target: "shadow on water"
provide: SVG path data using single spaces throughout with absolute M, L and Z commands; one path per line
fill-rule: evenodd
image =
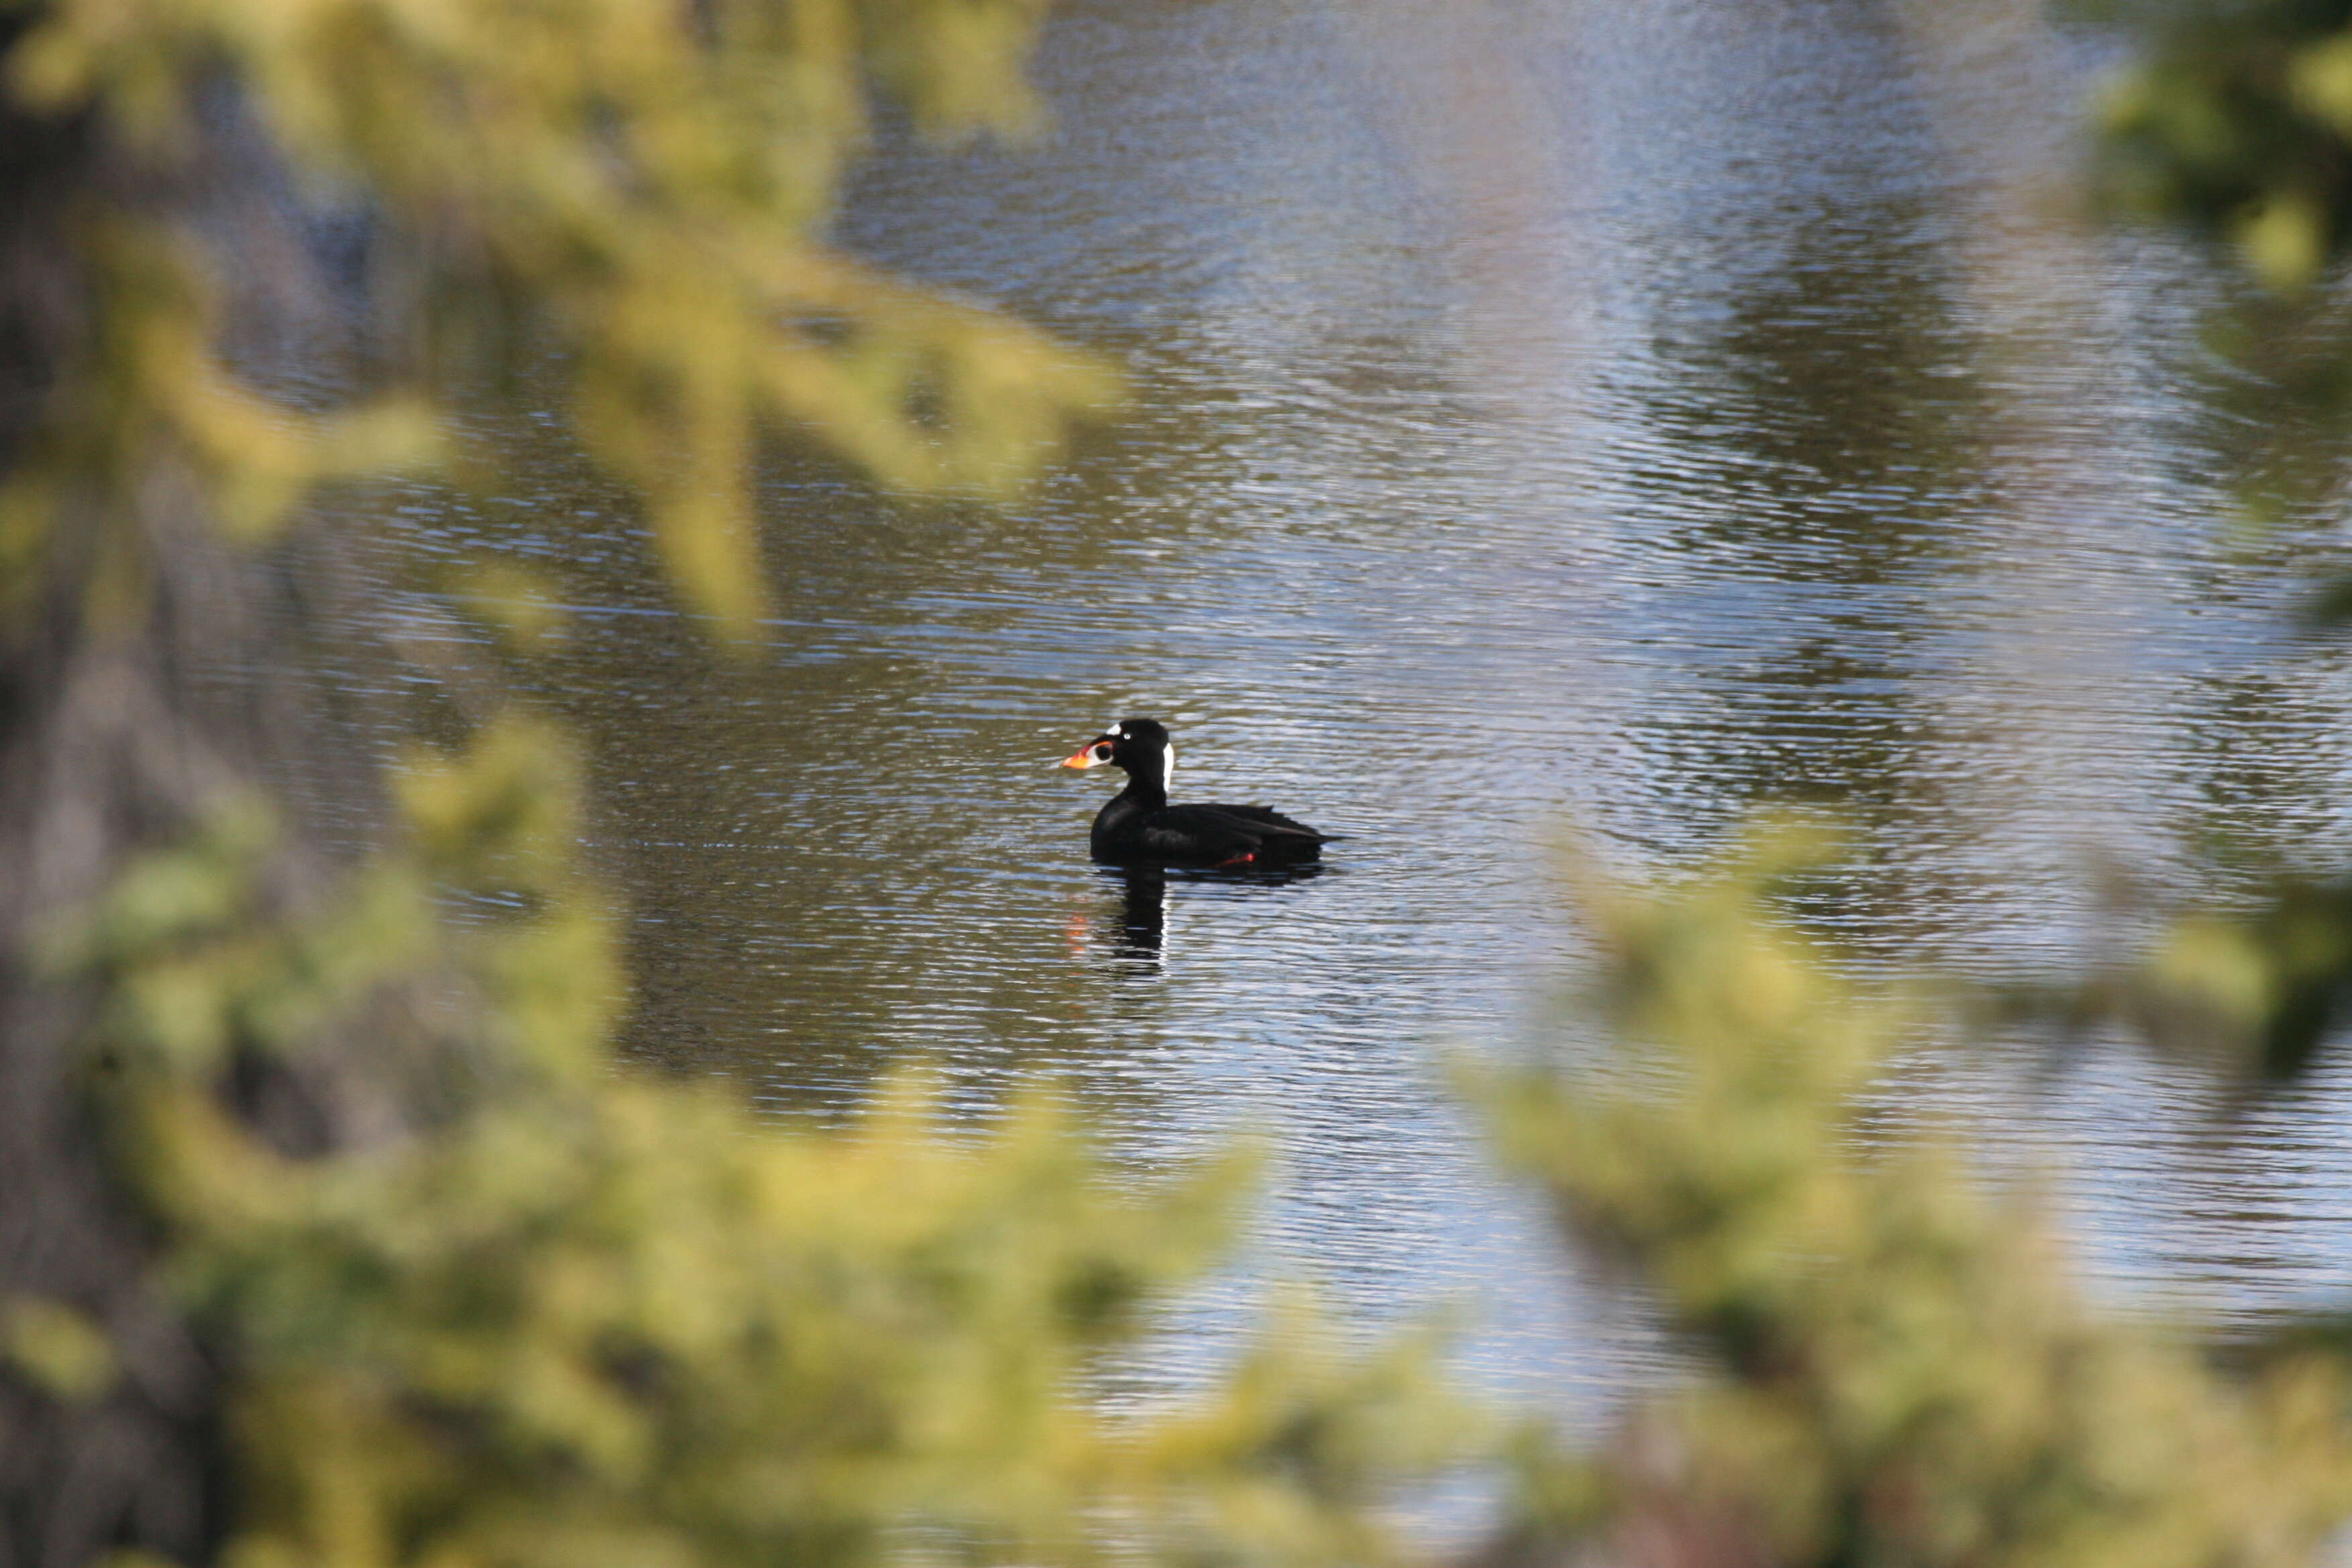
M 1244 898 L 1314 880 L 1335 870 L 1319 863 L 1245 872 L 1104 867 L 1095 868 L 1106 895 L 1094 909 L 1075 914 L 1071 923 L 1072 953 L 1093 958 L 1115 973 L 1139 974 L 1160 973 L 1167 958 L 1168 909 L 1172 883 L 1176 900 L 1213 897 Z

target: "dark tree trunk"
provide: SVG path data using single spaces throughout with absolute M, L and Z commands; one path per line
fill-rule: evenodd
M 89 1095 L 85 1042 L 99 999 L 94 984 L 44 973 L 30 955 L 40 932 L 99 896 L 131 858 L 182 837 L 213 804 L 248 791 L 281 805 L 286 837 L 267 873 L 268 897 L 289 910 L 319 898 L 365 833 L 380 788 L 343 715 L 324 711 L 289 647 L 351 581 L 335 564 L 344 542 L 317 518 L 264 555 L 233 550 L 216 533 L 195 477 L 157 451 L 125 483 L 134 538 L 149 562 L 143 602 L 126 616 L 94 608 L 89 592 L 102 531 L 65 503 L 37 568 L 6 567 L 23 597 L 0 612 L 0 1324 L 12 1300 L 36 1298 L 76 1308 L 110 1336 L 121 1371 L 110 1393 L 82 1404 L 56 1397 L 0 1355 L 0 1568 L 67 1568 L 128 1546 L 193 1564 L 212 1556 L 225 1529 L 221 1357 L 153 1279 L 163 1233 L 120 1174 Z M 224 247 L 236 342 L 263 354 L 349 346 L 357 324 L 258 139 L 228 103 L 169 180 L 128 165 L 94 122 L 26 121 L 0 103 L 0 480 L 25 461 L 104 310 L 78 247 L 88 214 L 102 206 L 167 218 Z M 399 1129 L 410 1113 L 381 1073 L 382 1035 L 356 1024 L 236 1103 L 260 1132 L 285 1148 L 331 1148 Z M 303 805 L 332 805 L 334 843 Z M 0 21 L 0 58 L 23 24 Z

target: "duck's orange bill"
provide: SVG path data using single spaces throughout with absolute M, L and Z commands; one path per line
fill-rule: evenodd
M 1097 743 L 1090 743 L 1060 763 L 1063 768 L 1085 769 L 1102 765 L 1108 760 L 1106 756 L 1097 755 Z

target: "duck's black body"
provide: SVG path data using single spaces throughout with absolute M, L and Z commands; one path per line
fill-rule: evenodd
M 1109 865 L 1251 870 L 1295 866 L 1318 860 L 1320 847 L 1333 837 L 1264 806 L 1219 804 L 1170 805 L 1166 784 L 1173 766 L 1173 751 L 1164 727 L 1150 719 L 1123 720 L 1064 763 L 1071 768 L 1118 765 L 1130 775 L 1127 787 L 1097 813 L 1089 837 L 1093 858 Z
M 1090 833 L 1090 852 L 1096 860 L 1110 865 L 1242 868 L 1290 865 L 1319 859 L 1319 847 L 1330 837 L 1266 807 L 1229 805 L 1167 805 L 1164 791 L 1141 792 L 1132 784 L 1098 812 Z

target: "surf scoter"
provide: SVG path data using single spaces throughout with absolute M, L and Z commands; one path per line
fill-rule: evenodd
M 1263 806 L 1227 805 L 1170 805 L 1167 789 L 1176 758 L 1165 727 L 1151 718 L 1122 720 L 1060 764 L 1076 770 L 1113 764 L 1129 773 L 1129 784 L 1097 813 L 1089 837 L 1092 858 L 1109 865 L 1251 870 L 1294 866 L 1318 860 L 1321 846 L 1334 837 Z

